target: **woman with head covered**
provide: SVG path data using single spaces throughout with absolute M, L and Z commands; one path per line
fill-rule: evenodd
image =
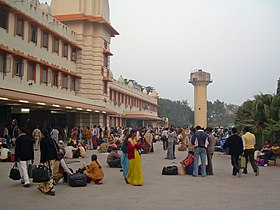
M 132 130 L 131 133 L 131 137 L 128 139 L 127 144 L 129 165 L 127 174 L 126 179 L 127 183 L 138 186 L 140 186 L 144 184 L 144 178 L 142 170 L 141 158 L 140 153 L 138 150 L 143 147 L 140 141 L 136 139 L 136 134 L 137 134 L 136 130 Z

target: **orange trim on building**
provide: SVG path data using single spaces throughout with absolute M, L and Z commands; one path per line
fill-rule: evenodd
M 25 21 L 22 17 L 22 40 L 24 40 L 25 34 Z
M 96 22 L 102 24 L 103 24 L 110 30 L 112 38 L 113 37 L 116 35 L 120 35 L 119 34 L 103 17 L 98 16 L 86 15 L 82 13 L 78 13 L 80 14 L 74 14 L 58 15 L 52 16 L 56 19 L 62 22 L 65 21 L 71 21 L 82 20 L 86 20 L 92 22 Z
M 162 118 L 155 116 L 144 114 L 125 114 L 125 116 L 124 114 L 125 118 L 130 119 L 142 119 L 157 120 L 162 121 Z
M 106 50 L 104 50 L 103 53 L 105 56 L 113 56 L 113 55 L 110 51 Z
M 30 43 L 31 39 L 31 23 L 29 23 L 28 32 L 28 43 Z
M 16 29 L 17 21 L 17 17 L 18 16 L 14 15 L 14 36 L 16 36 Z

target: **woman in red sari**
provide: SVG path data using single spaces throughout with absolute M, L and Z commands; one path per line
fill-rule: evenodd
M 131 132 L 131 136 L 128 140 L 127 142 L 128 154 L 129 165 L 127 174 L 126 179 L 127 183 L 138 186 L 140 186 L 144 184 L 144 178 L 142 170 L 141 157 L 141 156 L 138 150 L 142 148 L 142 145 L 140 141 L 136 139 L 136 130 L 132 130 Z

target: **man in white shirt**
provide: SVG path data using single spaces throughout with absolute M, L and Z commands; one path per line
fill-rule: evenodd
M 73 157 L 73 152 L 77 150 L 78 149 L 72 146 L 73 145 L 69 145 L 65 147 L 65 158 L 68 159 L 72 159 Z
M 10 150 L 8 149 L 7 148 L 7 144 L 3 144 L 2 146 L 4 147 L 0 149 L 0 153 L 1 153 L 0 157 L 0 161 L 4 162 L 8 162 L 9 160 L 9 154 L 11 154 Z

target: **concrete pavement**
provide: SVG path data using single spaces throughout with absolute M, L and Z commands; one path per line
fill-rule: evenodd
M 175 164 L 179 166 L 181 160 L 185 158 L 186 153 L 176 151 L 177 160 L 173 161 L 164 159 L 167 151 L 163 151 L 161 141 L 155 144 L 155 152 L 148 155 L 142 155 L 142 165 L 146 183 L 142 186 L 133 186 L 126 184 L 119 169 L 109 168 L 106 163 L 107 154 L 102 154 L 95 151 L 87 151 L 86 158 L 82 160 L 86 163 L 90 163 L 90 157 L 92 153 L 97 153 L 99 162 L 103 167 L 105 177 L 102 185 L 89 184 L 85 187 L 79 188 L 73 188 L 66 184 L 60 183 L 55 186 L 56 196 L 45 195 L 37 190 L 37 184 L 32 184 L 30 188 L 23 188 L 19 181 L 13 181 L 8 178 L 9 171 L 14 163 L 0 163 L 0 210 L 30 210 L 34 209 L 44 210 L 57 209 L 62 210 L 66 209 L 71 210 L 76 210 L 80 209 L 87 210 L 91 209 L 105 210 L 110 209 L 119 210 L 132 209 L 175 210 L 179 209 L 220 210 L 224 209 L 229 210 L 233 209 L 242 210 L 276 210 L 280 209 L 280 178 L 279 174 L 280 170 L 280 166 L 261 167 L 259 176 L 255 176 L 249 163 L 248 174 L 241 177 L 232 177 L 231 172 L 230 157 L 218 152 L 214 154 L 214 176 L 200 177 L 195 178 L 189 175 L 167 176 L 161 175 L 162 167 Z M 68 166 L 75 170 L 82 166 L 81 162 L 70 163 Z M 36 152 L 36 160 L 38 163 L 38 152 Z M 82 159 L 75 159 L 79 161 Z

